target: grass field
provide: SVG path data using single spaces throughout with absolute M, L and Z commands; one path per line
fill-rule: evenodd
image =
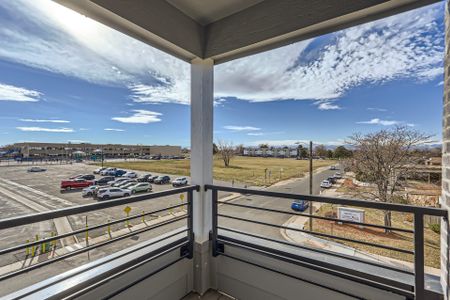
M 214 158 L 214 178 L 218 180 L 231 181 L 252 185 L 259 185 L 257 186 L 272 184 L 282 180 L 303 176 L 308 172 L 309 166 L 309 162 L 305 160 L 270 158 L 244 157 L 239 156 L 233 158 L 229 167 L 224 167 L 223 161 L 218 158 Z M 190 160 L 157 160 L 155 161 L 141 161 L 119 162 L 106 162 L 105 166 L 142 171 L 186 176 L 190 175 Z M 312 163 L 314 169 L 335 164 L 337 161 L 329 160 L 316 160 Z M 265 181 L 265 169 L 267 169 L 267 178 Z
M 362 228 L 356 225 L 347 224 L 340 225 L 328 220 L 319 220 L 313 220 L 313 231 L 361 241 L 369 242 L 408 250 L 412 250 L 414 247 L 413 235 L 410 233 L 399 232 L 385 233 L 383 229 L 373 228 L 368 227 Z M 426 225 L 424 232 L 425 244 L 425 265 L 440 269 L 440 234 L 433 231 Z M 338 242 L 363 251 L 400 260 L 412 262 L 414 256 L 407 254 L 346 241 L 336 240 Z M 405 229 L 413 229 L 413 218 L 411 214 L 392 212 L 392 226 Z M 384 215 L 383 211 L 372 209 L 365 209 L 365 223 L 383 225 L 383 219 Z M 337 206 L 329 204 L 322 205 L 317 214 L 321 216 L 329 216 L 334 213 L 337 214 Z M 309 224 L 305 224 L 305 228 L 308 228 Z

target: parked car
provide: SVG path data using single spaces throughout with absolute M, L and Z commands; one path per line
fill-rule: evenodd
M 336 172 L 334 176 L 335 178 L 340 179 L 342 178 L 342 174 L 340 172 Z
M 108 185 L 115 187 L 119 185 L 124 182 L 130 180 L 127 178 L 121 178 L 108 182 Z
M 149 178 L 153 177 L 152 176 L 151 174 L 145 174 L 145 175 L 138 177 L 137 180 L 139 182 L 149 182 Z
M 327 180 L 323 180 L 320 185 L 320 187 L 325 188 L 330 188 L 332 187 L 332 183 L 331 182 Z
M 166 175 L 162 176 L 158 176 L 156 179 L 155 178 L 153 182 L 156 184 L 165 184 L 170 183 L 170 177 Z
M 87 197 L 96 196 L 97 192 L 98 192 L 99 186 L 95 185 L 92 185 L 88 187 L 83 189 L 82 191 L 82 195 L 83 197 Z
M 72 180 L 77 179 L 94 180 L 95 178 L 95 176 L 90 174 L 82 174 L 68 178 Z
M 107 200 L 113 198 L 123 197 L 127 197 L 131 195 L 131 191 L 126 189 L 118 188 L 104 188 L 99 190 L 97 194 L 98 199 L 103 200 Z
M 131 190 L 132 194 L 134 194 L 138 192 L 150 192 L 152 189 L 152 187 L 150 183 L 146 182 L 140 182 L 140 183 L 132 185 L 133 186 L 127 187 Z
M 94 181 L 94 183 L 95 185 L 104 186 L 108 184 L 110 182 L 115 180 L 115 177 L 111 176 L 106 176 Z
M 99 174 L 106 169 L 108 168 L 105 167 L 101 167 L 103 168 L 99 168 L 93 171 L 93 174 Z
M 337 182 L 337 179 L 334 177 L 329 177 L 325 180 L 327 180 L 333 184 Z
M 188 184 L 188 181 L 186 177 L 179 177 L 172 181 L 172 184 L 174 187 L 183 186 Z
M 72 189 L 77 189 L 84 188 L 89 186 L 94 185 L 94 182 L 83 179 L 75 179 L 73 180 L 63 180 L 60 185 L 62 190 L 63 189 L 69 190 Z
M 105 169 L 101 171 L 100 170 L 100 175 L 105 176 L 107 176 L 109 172 L 114 171 L 117 169 L 115 168 L 107 168 Z
M 121 184 L 119 187 L 123 189 L 129 189 L 137 184 L 137 181 L 131 181 L 124 184 Z
M 135 172 L 130 171 L 125 173 L 121 176 L 125 177 L 132 178 L 137 178 L 138 176 L 139 175 Z
M 28 169 L 27 172 L 45 172 L 46 170 L 46 169 L 39 167 L 32 167 Z
M 154 180 L 160 176 L 155 175 L 154 176 L 150 176 L 148 179 L 148 182 L 153 183 L 154 183 Z
M 333 165 L 329 167 L 329 170 L 336 170 L 337 169 L 336 166 Z
M 127 173 L 125 170 L 116 170 L 112 176 L 119 177 L 123 177 L 123 175 Z
M 292 202 L 291 207 L 292 210 L 297 211 L 303 212 L 304 211 L 309 207 L 309 201 L 301 200 L 294 200 L 296 201 Z

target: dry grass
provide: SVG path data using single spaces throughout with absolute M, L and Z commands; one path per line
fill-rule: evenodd
M 339 225 L 332 221 L 320 220 L 313 220 L 313 230 L 317 232 L 336 235 L 336 236 L 349 238 L 408 250 L 413 250 L 413 234 L 409 233 L 399 232 L 385 233 L 383 229 L 372 228 L 370 227 L 361 228 L 355 225 Z M 440 235 L 427 227 L 425 229 L 425 265 L 440 269 Z M 355 243 L 336 240 L 338 242 L 366 252 L 410 262 L 414 261 L 411 255 Z M 411 214 L 392 212 L 392 226 L 405 229 L 413 229 L 413 218 Z M 365 223 L 372 224 L 383 225 L 384 215 L 382 211 L 371 209 L 365 209 Z M 329 215 L 334 212 L 337 213 L 337 205 L 325 204 L 319 210 L 317 214 L 321 216 Z
M 304 176 L 309 168 L 309 162 L 305 160 L 270 158 L 244 157 L 239 156 L 232 158 L 230 167 L 224 167 L 223 161 L 218 158 L 214 159 L 214 178 L 218 180 L 239 182 L 244 184 L 261 186 L 275 183 L 287 179 Z M 162 173 L 185 176 L 189 176 L 190 170 L 190 160 L 160 160 L 158 161 L 141 161 L 119 162 L 111 162 L 105 163 L 105 166 L 141 171 Z M 316 160 L 312 163 L 314 169 L 335 164 L 337 161 L 329 160 Z M 265 169 L 268 168 L 267 175 L 271 174 L 265 182 Z

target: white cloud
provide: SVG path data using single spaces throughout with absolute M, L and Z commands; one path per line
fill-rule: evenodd
M 0 101 L 7 101 L 30 102 L 37 102 L 42 95 L 43 94 L 39 92 L 34 90 L 27 89 L 22 87 L 18 87 L 10 85 L 0 83 Z M 0 40 L 0 44 L 1 46 L 1 42 Z
M 397 125 L 401 123 L 403 123 L 402 122 L 394 120 L 383 120 L 378 118 L 374 118 L 368 121 L 361 121 L 356 123 L 360 124 L 364 124 L 381 125 L 386 126 Z
M 318 109 L 321 110 L 339 110 L 342 108 L 338 105 L 333 103 L 334 102 L 326 101 L 319 101 L 315 104 L 318 105 Z
M 256 102 L 293 99 L 300 100 L 325 100 L 338 98 L 354 87 L 364 84 L 376 84 L 399 79 L 413 80 L 420 82 L 430 80 L 442 75 L 443 71 L 442 65 L 444 48 L 444 34 L 442 28 L 443 2 L 438 4 L 344 30 L 321 39 L 321 44 L 311 51 L 308 48 L 313 40 L 306 41 L 216 66 L 215 87 L 217 97 L 231 97 Z
M 387 110 L 388 109 L 380 108 L 372 107 L 368 107 L 367 110 L 372 111 L 382 112 L 386 112 Z
M 314 40 L 308 40 L 242 59 L 215 66 L 215 94 L 217 98 L 230 97 L 257 102 L 293 99 L 298 100 L 326 100 L 339 98 L 352 88 L 366 83 L 375 84 L 400 79 L 427 81 L 443 75 L 442 60 L 444 49 L 442 25 L 435 20 L 442 20 L 443 2 L 438 4 L 344 30 L 321 39 L 318 49 L 307 49 Z M 0 8 L 12 17 L 0 19 L 0 59 L 17 62 L 33 67 L 82 79 L 97 84 L 129 88 L 131 100 L 140 103 L 169 103 L 190 104 L 189 82 L 190 72 L 188 64 L 136 40 L 47 0 L 16 0 L 12 1 L 0 1 Z M 41 94 L 22 95 L 18 99 L 35 102 Z M 328 108 L 339 105 L 326 103 L 318 106 Z
M 67 143 L 74 143 L 76 144 L 81 143 L 79 144 L 84 143 L 90 143 L 89 141 L 81 140 L 68 140 Z
M 247 135 L 252 136 L 262 136 L 265 134 L 261 132 L 250 132 L 248 133 L 247 134 Z
M 143 124 L 147 124 L 161 121 L 160 117 L 162 114 L 158 112 L 151 111 L 145 110 L 133 110 L 134 114 L 128 117 L 113 117 L 112 120 L 113 120 L 124 123 Z
M 132 94 L 133 100 L 139 102 L 166 102 L 189 103 L 189 79 L 190 70 L 188 64 L 165 53 L 83 16 L 52 1 L 44 0 L 16 0 L 9 3 L 0 0 L 0 8 L 8 17 L 0 18 L 0 59 L 21 63 L 33 67 L 64 75 L 79 78 L 97 84 L 129 88 Z
M 16 127 L 17 130 L 28 132 L 43 132 L 62 133 L 70 133 L 74 132 L 74 129 L 70 128 L 52 128 L 34 127 Z
M 444 81 L 440 81 L 437 85 L 437 86 L 441 86 L 444 85 Z
M 71 122 L 66 120 L 52 119 L 19 119 L 19 121 L 26 122 L 44 123 L 69 123 Z
M 225 129 L 238 132 L 245 131 L 258 131 L 262 129 L 260 128 L 249 126 L 240 126 L 229 125 L 222 127 Z
M 122 132 L 126 131 L 124 129 L 110 128 L 104 128 L 105 131 L 111 131 L 118 132 Z

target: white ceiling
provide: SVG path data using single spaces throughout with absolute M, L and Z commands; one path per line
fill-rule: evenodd
M 265 1 L 263 0 L 165 0 L 168 2 L 186 15 L 190 17 L 202 25 L 206 25 L 236 13 L 256 4 Z

